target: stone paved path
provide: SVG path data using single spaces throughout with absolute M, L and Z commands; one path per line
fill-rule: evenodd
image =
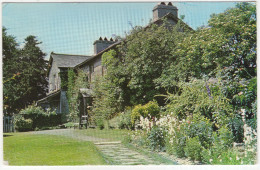
M 120 141 L 116 141 L 112 142 L 105 139 L 89 136 L 84 135 L 76 133 L 75 133 L 74 129 L 57 129 L 53 130 L 49 130 L 39 131 L 27 132 L 29 133 L 38 134 L 59 135 L 65 136 L 68 137 L 79 140 L 88 141 L 94 142 L 94 143 L 97 147 L 103 154 L 109 164 L 116 165 L 160 165 L 160 162 L 156 160 L 151 158 L 147 155 L 141 153 L 130 149 L 124 146 Z
M 99 144 L 97 145 L 96 145 L 105 156 L 110 160 L 112 159 L 112 164 L 119 165 L 158 165 L 161 163 L 157 161 L 150 158 L 146 155 L 140 154 L 140 153 L 129 149 L 121 144 Z

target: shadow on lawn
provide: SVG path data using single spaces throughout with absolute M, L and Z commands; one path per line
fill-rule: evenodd
M 7 134 L 3 134 L 3 137 L 9 137 L 14 135 Z

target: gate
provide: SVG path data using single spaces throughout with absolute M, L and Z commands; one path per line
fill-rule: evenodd
M 6 133 L 10 132 L 14 132 L 14 117 L 12 116 L 3 116 L 3 132 Z

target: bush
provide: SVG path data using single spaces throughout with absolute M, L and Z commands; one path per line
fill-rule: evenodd
M 232 118 L 230 121 L 229 126 L 234 137 L 234 142 L 241 143 L 243 142 L 244 134 L 244 130 L 243 128 L 244 124 L 240 115 L 236 115 L 236 117 Z
M 148 135 L 149 145 L 152 150 L 156 150 L 161 151 L 165 148 L 165 131 L 161 128 L 157 126 L 153 126 L 149 134 Z
M 233 142 L 233 137 L 232 132 L 226 127 L 225 126 L 221 127 L 218 131 L 218 135 L 219 135 L 216 142 L 217 142 L 225 149 L 231 147 Z
M 191 119 L 190 123 L 186 123 L 185 126 L 185 133 L 188 137 L 192 138 L 197 136 L 201 144 L 204 148 L 207 148 L 211 146 L 213 141 L 212 136 L 213 132 L 212 125 L 213 124 L 210 120 L 199 114 L 194 114 L 193 117 L 193 119 Z
M 20 115 L 16 115 L 18 116 L 15 116 L 15 122 L 14 120 L 15 125 L 15 129 L 20 132 L 28 131 L 33 130 L 32 124 L 33 126 L 33 121 L 30 119 L 26 119 Z
M 192 160 L 196 160 L 201 161 L 201 153 L 202 147 L 200 143 L 199 138 L 197 135 L 196 137 L 190 138 L 187 139 L 185 149 L 184 147 L 185 155 L 188 157 Z
M 56 126 L 60 124 L 61 124 L 61 114 L 56 114 L 55 111 L 46 110 L 48 111 L 46 113 L 41 107 L 37 107 L 32 105 L 25 109 L 21 110 L 21 111 L 19 114 L 23 116 L 26 119 L 31 119 L 32 121 L 32 127 L 33 129 L 37 128 L 40 129 L 44 127 L 49 127 Z
M 220 152 L 219 151 L 218 146 L 216 146 L 210 149 L 205 149 L 203 148 L 201 153 L 202 157 L 202 162 L 208 164 L 212 164 L 229 165 L 234 165 L 243 164 L 243 163 L 242 159 L 238 157 L 239 153 L 233 149 L 229 149 L 223 150 Z
M 104 120 L 102 119 L 97 119 L 96 122 L 97 125 L 100 130 L 103 130 L 105 126 L 104 125 Z
M 184 147 L 186 146 L 186 140 L 187 136 L 185 134 L 185 127 L 183 124 L 178 127 L 174 127 L 175 135 L 173 136 L 168 136 L 166 149 L 171 152 L 172 151 L 176 156 L 182 158 L 180 157 L 185 157 Z
M 158 118 L 159 118 L 160 108 L 158 105 L 158 103 L 154 101 L 151 101 L 146 104 L 144 105 L 143 106 L 139 104 L 140 105 L 135 106 L 133 110 L 132 111 L 131 116 L 131 120 L 132 124 L 135 124 L 135 121 L 140 119 L 140 115 L 141 116 L 144 118 L 148 118 L 147 117 L 151 119 L 155 117 Z
M 219 87 L 215 84 L 211 85 L 206 85 L 204 80 L 195 79 L 187 83 L 180 83 L 179 86 L 181 88 L 178 93 L 168 95 L 168 99 L 169 103 L 167 105 L 167 113 L 173 113 L 179 119 L 186 119 L 189 115 L 193 115 L 198 114 L 202 115 L 209 119 L 210 121 L 215 122 L 215 126 L 220 127 L 225 124 L 229 121 L 228 117 L 232 115 L 232 109 L 227 98 L 222 94 Z M 215 88 L 214 92 L 212 88 Z
M 209 164 L 225 164 L 223 163 L 230 164 L 236 164 L 238 163 L 234 163 L 234 159 L 236 159 L 236 155 L 235 157 L 234 154 L 231 153 L 232 148 L 231 148 L 233 141 L 233 137 L 232 133 L 227 127 L 223 126 L 218 131 L 213 133 L 212 138 L 213 136 L 213 145 L 209 148 L 207 149 L 203 148 L 201 153 L 203 162 Z M 227 156 L 229 160 L 230 158 L 230 161 L 227 160 Z M 233 162 L 232 160 L 233 158 Z
M 119 118 L 118 127 L 120 129 L 133 129 L 134 126 L 132 125 L 131 120 L 131 110 L 128 110 L 120 114 Z

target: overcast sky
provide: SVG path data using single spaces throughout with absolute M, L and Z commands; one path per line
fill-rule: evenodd
M 67 54 L 93 55 L 93 42 L 101 36 L 110 38 L 114 35 L 118 35 L 122 36 L 131 29 L 131 25 L 136 26 L 136 25 L 143 26 L 147 25 L 152 17 L 152 10 L 156 3 L 2 3 L 2 25 L 8 29 L 7 32 L 15 37 L 22 47 L 24 38 L 30 35 L 36 35 L 39 41 L 43 42 L 41 46 L 42 50 L 47 54 L 46 59 L 48 59 L 51 52 Z M 227 8 L 234 7 L 236 3 L 232 2 L 181 2 L 173 4 L 179 9 L 179 15 L 185 15 L 185 22 L 194 29 L 203 25 L 207 25 L 207 21 L 212 13 L 219 13 L 224 12 Z

